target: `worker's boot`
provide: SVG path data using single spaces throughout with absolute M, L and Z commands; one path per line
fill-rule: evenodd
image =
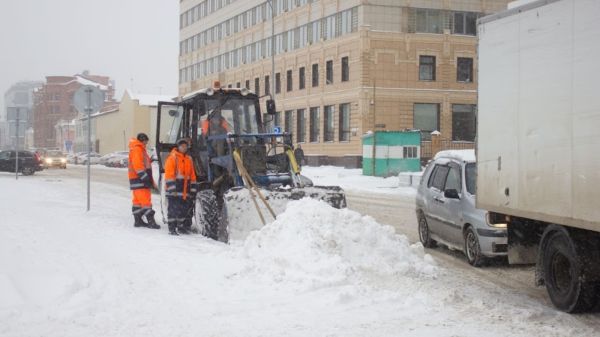
M 160 229 L 161 227 L 161 226 L 157 224 L 154 217 L 155 213 L 155 211 L 153 210 L 151 210 L 146 213 L 147 227 L 151 229 Z
M 177 231 L 177 222 L 175 221 L 169 221 L 168 224 L 169 234 L 172 235 L 176 236 L 179 235 Z
M 143 221 L 142 216 L 141 214 L 134 214 L 134 227 L 138 228 L 139 227 L 146 227 L 149 225 Z
M 191 234 L 191 228 L 192 222 L 191 218 L 187 218 L 182 222 L 180 222 L 179 231 L 180 234 Z

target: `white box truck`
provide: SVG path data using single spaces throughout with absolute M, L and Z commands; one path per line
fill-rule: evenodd
M 600 303 L 600 148 L 600 0 L 543 0 L 530 2 L 479 20 L 479 79 L 477 151 L 478 169 L 477 186 L 477 207 L 488 210 L 491 222 L 508 224 L 509 258 L 510 263 L 536 263 L 536 283 L 545 286 L 554 305 L 567 312 L 587 311 Z

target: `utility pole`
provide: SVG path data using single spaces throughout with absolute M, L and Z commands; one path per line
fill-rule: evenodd
M 19 166 L 19 137 L 20 117 L 20 109 L 18 106 L 16 109 L 16 140 L 15 151 L 16 155 L 15 164 L 15 179 L 18 180 Z
M 91 164 L 91 123 L 91 114 L 93 110 L 92 107 L 92 99 L 91 97 L 93 90 L 87 87 L 85 91 L 87 95 L 87 107 L 86 107 L 88 119 L 87 123 L 88 127 L 87 143 L 88 147 L 87 168 L 87 211 L 90 212 L 90 196 Z

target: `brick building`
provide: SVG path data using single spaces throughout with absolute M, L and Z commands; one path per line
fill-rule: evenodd
M 505 9 L 509 0 L 289 0 L 274 0 L 276 72 L 273 80 L 271 73 L 271 2 L 263 0 L 181 0 L 180 5 L 180 95 L 208 86 L 217 78 L 224 85 L 247 87 L 261 95 L 269 94 L 271 80 L 276 83 L 275 96 L 279 112 L 274 122 L 293 134 L 296 142 L 301 143 L 312 164 L 332 163 L 356 166 L 362 157 L 361 136 L 369 131 L 415 129 L 423 130 L 422 153 L 426 156 L 431 131 L 438 130 L 446 147 L 470 147 L 475 137 L 477 70 L 477 18 Z
M 114 108 L 118 103 L 114 100 L 115 90 L 113 83 L 108 76 L 102 76 L 92 75 L 88 72 L 84 72 L 73 76 L 50 76 L 46 77 L 46 83 L 38 90 L 34 94 L 34 120 L 33 124 L 34 134 L 34 146 L 38 148 L 53 148 L 57 146 L 56 124 L 63 120 L 69 121 L 76 118 L 78 114 L 72 103 L 74 93 L 83 85 L 93 85 L 105 92 L 106 97 L 105 108 Z

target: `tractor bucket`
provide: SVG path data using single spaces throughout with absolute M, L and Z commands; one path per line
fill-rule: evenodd
M 236 187 L 226 192 L 224 196 L 223 212 L 221 221 L 224 226 L 227 226 L 227 232 L 230 240 L 242 240 L 246 238 L 251 231 L 259 230 L 267 223 L 274 221 L 270 211 L 255 192 L 243 187 Z M 307 197 L 323 201 L 335 208 L 346 208 L 346 202 L 345 194 L 341 188 L 336 186 L 310 186 L 312 187 L 292 188 L 260 189 L 260 193 L 263 195 L 270 207 L 277 216 L 285 211 L 288 202 L 292 200 L 299 200 Z M 255 194 L 253 199 L 251 193 Z

